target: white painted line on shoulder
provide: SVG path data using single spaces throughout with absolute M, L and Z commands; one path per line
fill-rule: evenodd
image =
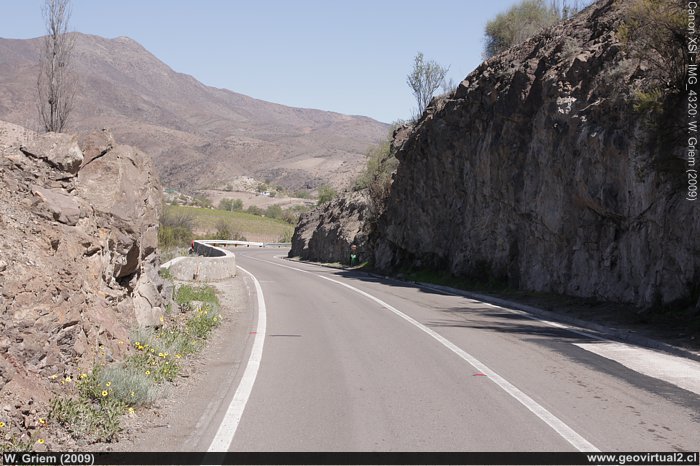
M 584 452 L 594 452 L 601 451 L 557 417 L 530 397 L 473 356 L 462 349 L 441 335 L 382 300 L 362 290 L 337 280 L 305 270 L 276 263 L 271 261 L 255 259 L 262 262 L 266 262 L 289 269 L 313 275 L 347 288 L 373 301 L 387 309 L 432 337 L 444 346 L 485 375 L 508 394 L 537 416 L 564 439 L 577 449 Z
M 357 293 L 362 295 L 382 306 L 429 335 L 482 373 L 486 375 L 503 390 L 518 401 L 548 425 L 563 438 L 580 451 L 593 452 L 599 451 L 597 448 L 549 411 L 476 358 L 434 331 L 380 299 L 355 287 L 322 275 L 316 275 L 319 277 L 350 289 Z
M 266 307 L 262 290 L 259 282 L 254 275 L 238 265 L 238 269 L 250 276 L 254 283 L 257 299 L 258 315 L 256 333 L 249 359 L 239 385 L 227 410 L 217 432 L 208 449 L 209 452 L 222 452 L 228 450 L 236 432 L 252 390 L 261 363 L 266 329 Z

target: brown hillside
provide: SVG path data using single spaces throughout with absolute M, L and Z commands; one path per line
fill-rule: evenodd
M 314 186 L 326 182 L 339 186 L 352 174 L 362 168 L 365 150 L 385 136 L 389 126 L 366 117 L 345 115 L 317 110 L 294 108 L 262 101 L 226 90 L 205 86 L 191 76 L 175 72 L 136 42 L 126 37 L 111 39 L 76 33 L 75 69 L 79 77 L 76 109 L 68 129 L 80 131 L 109 128 L 118 140 L 136 146 L 152 155 L 164 185 L 184 189 L 204 188 L 222 184 L 238 175 L 249 175 L 291 188 Z M 22 40 L 0 39 L 0 119 L 37 129 L 36 88 L 38 53 L 41 39 Z

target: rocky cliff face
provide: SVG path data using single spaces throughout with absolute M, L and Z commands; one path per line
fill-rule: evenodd
M 697 300 L 700 289 L 700 219 L 697 204 L 684 200 L 683 150 L 671 144 L 656 144 L 652 134 L 664 123 L 682 115 L 667 113 L 650 122 L 646 115 L 634 110 L 635 92 L 644 82 L 647 67 L 627 55 L 616 34 L 623 18 L 618 1 L 601 1 L 574 18 L 483 64 L 464 80 L 454 94 L 434 103 L 396 153 L 400 161 L 387 209 L 378 226 L 379 241 L 375 253 L 376 266 L 385 269 L 409 266 L 446 269 L 457 275 L 498 278 L 521 288 L 642 305 Z
M 700 302 L 700 218 L 698 204 L 685 200 L 684 150 L 675 138 L 666 138 L 676 122 L 682 122 L 681 107 L 667 92 L 662 111 L 651 113 L 634 110 L 639 94 L 652 79 L 652 70 L 643 62 L 631 56 L 616 34 L 623 22 L 625 2 L 602 0 L 571 19 L 486 62 L 466 78 L 452 95 L 435 100 L 415 126 L 397 131 L 394 142 L 399 163 L 388 202 L 372 236 L 374 263 L 378 269 L 433 268 L 462 276 L 506 282 L 513 287 L 646 306 L 659 304 Z M 350 216 L 327 208 L 325 213 L 310 214 L 300 223 L 298 237 L 326 237 L 326 231 L 339 231 Z M 329 248 L 308 240 L 302 257 L 330 260 Z
M 358 257 L 361 262 L 370 259 L 372 254 L 369 242 L 370 230 L 370 225 L 367 221 L 368 200 L 365 193 L 357 192 L 344 195 L 309 212 L 302 215 L 295 229 L 292 241 L 292 248 L 288 257 L 298 257 L 303 260 L 348 263 L 352 244 L 356 245 Z
M 37 134 L 15 125 L 0 121 L 0 238 L 0 401 L 25 396 L 28 391 L 41 399 L 48 376 L 70 374 L 91 368 L 98 356 L 107 360 L 116 359 L 127 349 L 129 331 L 137 325 L 158 325 L 161 299 L 155 265 L 161 190 L 149 157 L 129 147 L 115 145 L 108 133 L 96 133 L 78 138 L 62 134 Z

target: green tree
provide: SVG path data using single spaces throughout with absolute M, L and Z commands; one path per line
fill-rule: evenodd
M 654 81 L 651 85 L 650 94 L 656 93 L 657 97 L 661 97 L 660 89 L 669 88 L 679 93 L 684 88 L 687 69 L 686 64 L 691 63 L 689 48 L 686 44 L 687 13 L 679 2 L 672 0 L 631 0 L 626 5 L 627 9 L 623 24 L 619 31 L 620 38 L 632 55 L 651 66 L 650 74 Z
M 280 205 L 274 204 L 276 205 L 272 205 L 268 206 L 265 212 L 265 216 L 271 218 L 275 219 L 279 219 L 281 218 L 283 213 Z
M 487 59 L 500 53 L 515 45 L 520 44 L 543 29 L 557 23 L 561 18 L 563 8 L 558 8 L 556 2 L 552 2 L 548 5 L 542 0 L 525 0 L 518 4 L 513 6 L 505 12 L 499 14 L 493 19 L 487 22 L 485 30 L 485 46 L 482 58 Z
M 367 155 L 367 165 L 356 181 L 354 187 L 355 190 L 360 190 L 367 189 L 369 205 L 368 203 L 369 216 L 374 219 L 378 218 L 384 210 L 391 188 L 393 174 L 400 163 L 393 153 L 391 145 L 393 130 L 385 141 L 371 149 Z
M 424 56 L 422 52 L 418 52 L 414 59 L 414 65 L 412 71 L 407 77 L 407 83 L 411 89 L 417 102 L 418 107 L 416 117 L 420 117 L 429 104 L 435 91 L 442 85 L 449 68 L 445 68 L 441 66 L 434 61 L 425 61 Z
M 193 205 L 196 206 L 204 208 L 208 208 L 212 207 L 212 203 L 211 201 L 207 196 L 203 195 L 195 195 L 192 202 Z
M 250 214 L 260 216 L 264 215 L 265 211 L 259 207 L 250 205 L 247 210 L 247 212 Z
M 218 206 L 219 210 L 234 211 L 241 211 L 243 208 L 243 203 L 241 199 L 222 199 Z
M 216 224 L 216 231 L 213 235 L 209 234 L 211 239 L 222 240 L 233 240 L 246 241 L 246 238 L 238 231 L 235 228 L 231 223 L 231 222 L 225 219 L 219 219 Z

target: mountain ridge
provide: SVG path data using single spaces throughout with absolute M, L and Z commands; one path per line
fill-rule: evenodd
M 363 116 L 354 116 L 314 109 L 298 108 L 268 102 L 229 90 L 205 85 L 191 75 L 175 71 L 133 39 L 123 36 L 111 39 L 74 32 L 76 39 L 74 53 L 75 73 L 80 76 L 74 118 L 69 124 L 70 131 L 87 131 L 109 127 L 119 141 L 135 146 L 151 154 L 164 184 L 181 189 L 195 189 L 220 185 L 237 176 L 248 175 L 292 189 L 311 188 L 326 183 L 342 188 L 361 168 L 367 149 L 386 136 L 388 125 Z M 36 128 L 35 105 L 35 79 L 41 38 L 29 39 L 0 39 L 0 118 L 14 123 Z

